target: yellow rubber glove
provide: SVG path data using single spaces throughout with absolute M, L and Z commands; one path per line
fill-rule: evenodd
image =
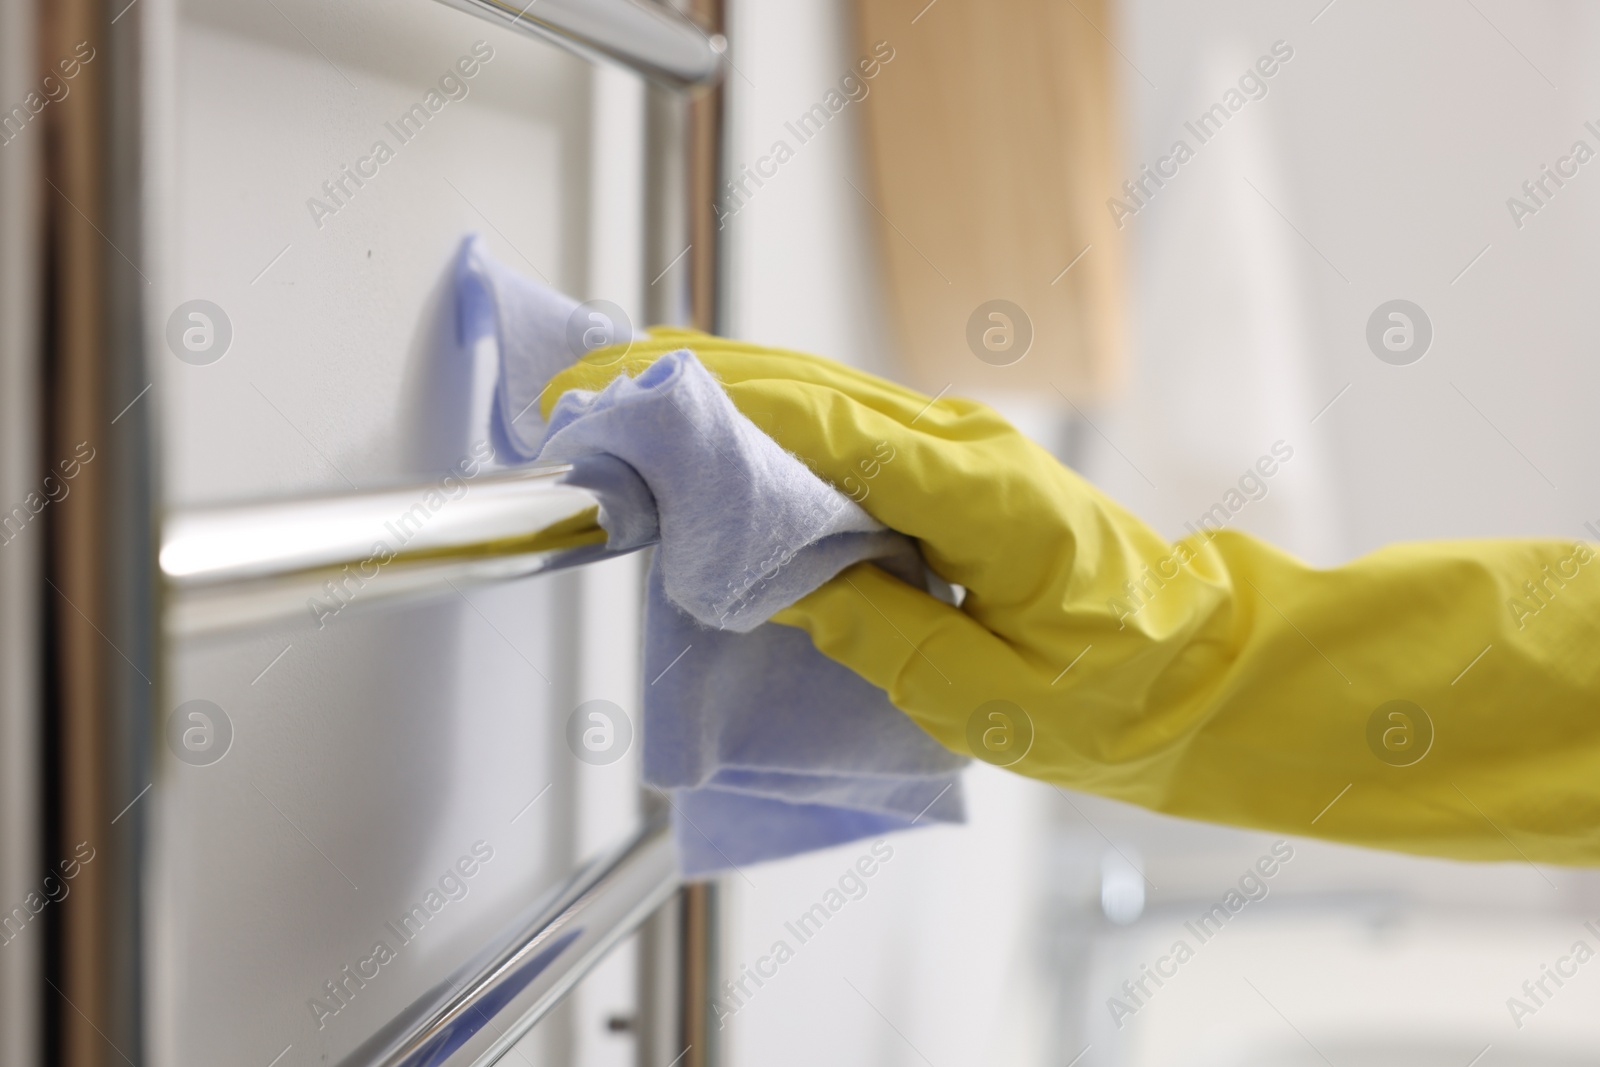
M 853 566 L 773 620 L 805 629 L 821 651 L 885 690 L 892 701 L 945 746 L 1047 781 L 1185 817 L 1439 856 L 1589 865 L 1600 862 L 1600 573 L 1589 545 L 1562 540 L 1474 540 L 1390 546 L 1339 568 L 1317 570 L 1244 533 L 1211 531 L 1170 544 L 982 405 L 921 394 L 830 361 L 681 331 L 659 330 L 627 350 L 603 349 L 554 379 L 544 409 L 568 388 L 596 389 L 676 348 L 690 347 L 750 420 L 883 523 L 918 540 L 930 568 L 967 592 L 956 609 L 866 564 Z

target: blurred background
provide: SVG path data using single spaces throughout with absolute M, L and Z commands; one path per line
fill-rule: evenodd
M 1589 400 L 1600 388 L 1584 293 L 1600 282 L 1594 198 L 1578 175 L 1532 217 L 1507 205 L 1580 140 L 1600 146 L 1584 123 L 1600 114 L 1588 52 L 1600 14 L 1586 4 L 1243 2 L 967 6 L 942 0 L 931 6 L 862 4 L 897 54 L 872 88 L 885 96 L 922 39 L 949 18 L 962 33 L 923 106 L 981 94 L 1046 48 L 1034 20 L 1103 54 L 1114 147 L 1103 169 L 1097 144 L 1063 143 L 1058 169 L 1030 169 L 1058 125 L 1044 102 L 1011 96 L 994 107 L 1034 115 L 1031 130 L 997 118 L 982 136 L 946 148 L 1007 183 L 1084 192 L 1081 205 L 1014 219 L 992 198 L 920 213 L 867 203 L 874 95 L 842 115 L 857 127 L 798 156 L 734 218 L 734 333 L 840 356 L 933 391 L 956 376 L 1169 538 L 1181 536 L 1280 440 L 1294 455 L 1231 522 L 1317 564 L 1333 565 L 1393 540 L 1504 535 L 1581 536 L 1600 511 Z M 1271 849 L 1272 838 L 1173 820 L 974 766 L 970 827 L 908 834 L 842 937 L 816 942 L 734 1020 L 734 1045 L 752 1062 L 1132 1064 L 1574 1064 L 1600 1061 L 1600 983 L 1582 972 L 1534 1015 L 1515 1016 L 1506 1002 L 1582 938 L 1600 910 L 1593 872 L 1429 861 L 1298 839 L 1265 898 L 1204 946 L 1186 929 Z M 1033 293 L 1005 265 L 990 288 L 976 282 L 951 315 L 1008 297 L 1037 322 L 1063 315 L 1060 289 L 1108 250 L 1116 271 L 1077 311 L 1119 319 L 1090 331 L 1114 344 L 1052 366 L 1043 331 L 1015 366 L 989 368 L 948 328 L 942 346 L 950 368 L 900 341 L 899 310 L 966 282 L 950 222 L 954 209 L 993 231 L 996 261 L 1036 263 Z M 862 50 L 854 6 L 747 5 L 734 9 L 735 54 L 756 85 L 735 79 L 736 142 L 751 156 Z M 750 957 L 852 858 L 849 851 L 751 871 L 757 888 L 735 882 L 736 941 Z M 1432 346 L 1408 366 L 1383 362 L 1366 340 L 1374 311 L 1395 299 L 1413 301 L 1432 321 Z M 1190 128 L 1281 41 L 1294 53 L 1204 144 Z M 1110 1005 L 1182 938 L 1197 952 L 1132 1015 Z M 1139 205 L 1122 190 L 1183 140 L 1195 154 Z M 1038 295 L 1090 243 L 1046 307 Z M 941 169 L 920 175 L 928 199 L 948 187 Z M 1046 63 L 1060 81 L 1082 76 Z
M 1169 538 L 1225 500 L 1261 455 L 1292 453 L 1228 522 L 1329 566 L 1394 540 L 1509 535 L 1591 538 L 1600 514 L 1593 291 L 1600 282 L 1600 183 L 1575 142 L 1600 150 L 1600 9 L 1574 0 L 1206 0 L 729 1 L 724 11 L 723 183 L 707 223 L 724 256 L 717 314 L 729 336 L 826 355 L 917 386 L 985 400 Z M 462 234 L 478 231 L 500 260 L 581 298 L 607 298 L 643 324 L 686 261 L 640 237 L 652 194 L 652 99 L 641 80 L 422 0 L 140 0 L 70 16 L 0 2 L 0 86 L 7 109 L 81 39 L 103 46 L 45 119 L 97 104 L 115 112 L 117 77 L 142 85 L 143 171 L 104 178 L 143 197 L 149 226 L 107 276 L 152 308 L 150 380 L 114 382 L 85 435 L 99 451 L 84 474 L 114 481 L 124 406 L 143 403 L 154 426 L 162 506 L 177 507 L 380 484 L 431 472 L 467 453 L 485 415 L 494 366 L 452 346 L 447 270 Z M 204 698 L 228 710 L 235 738 L 227 760 L 196 768 L 157 752 L 153 782 L 108 782 L 95 812 L 143 811 L 142 837 L 52 807 L 72 729 L 70 676 L 44 666 L 60 633 L 104 621 L 88 597 L 39 583 L 58 568 L 70 497 L 0 550 L 6 626 L 0 781 L 0 904 L 20 902 L 76 843 L 148 850 L 142 1058 L 117 1049 L 96 1006 L 60 990 L 85 889 L 0 946 L 0 1058 L 7 1062 L 305 1065 L 338 1062 L 544 887 L 639 823 L 637 752 L 604 767 L 574 762 L 562 741 L 571 708 L 597 698 L 637 712 L 640 560 L 631 558 L 422 606 L 178 650 L 168 670 L 173 701 Z M 1600 880 L 1592 871 L 1413 859 L 1298 838 L 1282 839 L 1161 817 L 975 764 L 967 774 L 970 823 L 900 834 L 868 888 L 719 1023 L 725 1064 L 1479 1067 L 1600 1063 L 1600 963 L 1544 978 L 1581 941 L 1600 950 Z M 0 155 L 3 500 L 19 500 L 74 443 L 75 413 L 35 404 L 72 365 L 35 359 L 70 340 L 71 323 L 41 306 L 40 249 L 63 239 L 116 242 L 94 204 L 32 180 L 75 151 L 66 119 L 8 127 Z M 869 849 L 865 842 L 722 877 L 716 960 L 737 979 Z M 640 953 L 630 943 L 514 1050 L 524 1063 L 673 1066 L 637 1041 Z M 320 1023 L 306 1002 L 477 840 L 497 850 L 471 892 L 347 1010 Z M 470 87 L 331 217 L 308 219 L 307 201 L 480 39 L 494 51 Z M 166 313 L 195 298 L 219 305 L 234 331 L 227 359 L 202 367 L 166 357 Z M 1254 870 L 1255 899 L 1214 936 L 1193 926 Z M 116 33 L 139 35 L 140 69 L 109 68 Z M 111 659 L 103 686 L 139 691 L 135 664 Z M 1381 344 L 1396 307 L 1415 331 L 1410 344 Z

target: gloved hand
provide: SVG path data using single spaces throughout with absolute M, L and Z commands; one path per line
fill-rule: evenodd
M 718 377 L 745 416 L 886 525 L 918 539 L 929 567 L 967 592 L 955 608 L 866 564 L 853 566 L 773 620 L 805 629 L 821 651 L 884 689 L 892 701 L 946 746 L 1045 780 L 1180 816 L 1411 852 L 1471 859 L 1600 863 L 1600 573 L 1589 545 L 1559 540 L 1477 540 L 1394 545 L 1329 571 L 1314 569 L 1246 534 L 1212 530 L 1170 544 L 982 405 L 958 399 L 937 400 L 827 360 L 675 330 L 659 330 L 626 351 L 600 350 L 555 378 L 544 400 L 546 413 L 566 388 L 593 388 L 686 346 Z

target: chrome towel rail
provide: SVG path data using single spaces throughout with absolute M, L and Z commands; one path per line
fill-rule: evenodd
M 560 480 L 567 468 L 549 466 L 373 491 L 176 512 L 165 520 L 159 560 L 165 588 L 165 630 L 170 637 L 187 639 L 298 619 L 318 627 L 346 608 L 430 597 L 471 584 L 507 580 L 607 557 L 594 494 Z
M 36 300 L 38 321 L 64 327 L 43 331 L 37 362 L 60 371 L 40 379 L 56 440 L 113 431 L 104 476 L 77 484 L 73 506 L 51 516 L 47 574 L 56 590 L 31 591 L 62 622 L 40 613 L 42 705 L 55 711 L 61 751 L 52 754 L 50 796 L 62 815 L 51 838 L 73 842 L 115 823 L 115 834 L 55 920 L 61 935 L 48 951 L 60 1004 L 23 1014 L 42 1021 L 48 1044 L 76 1063 L 116 1052 L 137 1063 L 154 1062 L 167 1021 L 153 908 L 161 793 L 137 803 L 163 774 L 158 721 L 172 700 L 170 661 L 187 640 L 299 617 L 313 626 L 331 614 L 528 575 L 606 557 L 596 498 L 549 470 L 497 472 L 451 483 L 162 513 L 155 396 L 110 418 L 109 398 L 141 397 L 157 377 L 155 338 L 169 313 L 145 278 L 126 269 L 172 237 L 161 203 L 160 156 L 146 140 L 168 98 L 151 93 L 149 43 L 169 40 L 181 16 L 172 5 L 129 5 L 111 33 L 108 8 L 94 0 L 39 0 L 52 14 L 50 39 L 96 34 L 102 88 L 57 118 L 74 151 L 51 156 L 47 172 L 59 198 L 40 182 L 31 199 L 58 206 L 37 258 L 55 301 Z M 639 1064 L 716 1067 L 719 1050 L 712 1000 L 718 974 L 716 885 L 681 885 L 670 832 L 659 819 L 626 846 L 582 870 L 432 992 L 411 1005 L 343 1062 L 349 1067 L 460 1067 L 493 1063 L 553 1007 L 609 949 L 639 929 L 641 962 L 635 1041 Z M 644 318 L 717 330 L 721 272 L 714 206 L 723 168 L 723 0 L 440 0 L 496 25 L 635 72 L 644 78 Z M 67 209 L 69 203 L 100 204 L 96 223 Z M 117 683 L 131 667 L 147 685 Z
M 420 998 L 342 1062 L 340 1067 L 435 1067 L 449 1062 L 488 1067 L 507 1053 L 618 941 L 631 933 L 679 887 L 675 852 L 667 822 L 659 820 L 646 826 L 631 842 L 589 864 L 532 909 L 448 979 Z
M 550 40 L 593 61 L 604 60 L 618 63 L 659 83 L 678 89 L 716 83 L 725 45 L 720 35 L 708 34 L 684 16 L 666 6 L 634 0 L 440 0 L 446 4 L 526 34 Z

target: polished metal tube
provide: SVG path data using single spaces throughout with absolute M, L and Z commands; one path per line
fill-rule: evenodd
M 645 229 L 647 316 L 652 322 L 684 322 L 711 333 L 726 333 L 726 231 L 717 224 L 716 211 L 726 165 L 725 82 L 690 97 L 653 88 L 648 95 L 646 225 Z M 635 1063 L 640 1067 L 717 1067 L 724 1060 L 714 1005 L 722 970 L 720 886 L 710 881 L 686 887 L 671 907 L 663 908 L 641 932 Z M 725 28 L 725 0 L 671 0 L 714 35 Z M 661 793 L 647 790 L 642 800 L 647 811 L 666 809 Z
M 497 1062 L 612 948 L 672 895 L 679 885 L 675 848 L 666 820 L 651 822 L 629 843 L 589 864 L 538 904 L 459 970 L 411 1005 L 341 1063 L 343 1067 L 484 1067 Z
M 712 84 L 718 80 L 725 43 L 719 35 L 705 33 L 685 16 L 663 5 L 632 0 L 440 0 L 446 4 L 523 33 L 549 40 L 593 61 L 614 61 L 652 80 L 678 89 Z
M 384 490 L 177 512 L 166 517 L 159 562 L 165 586 L 165 630 L 170 638 L 195 638 L 297 619 L 313 625 L 348 606 L 362 607 L 450 594 L 468 585 L 512 579 L 609 556 L 598 521 L 599 501 L 590 491 L 561 481 L 567 467 L 542 467 Z

